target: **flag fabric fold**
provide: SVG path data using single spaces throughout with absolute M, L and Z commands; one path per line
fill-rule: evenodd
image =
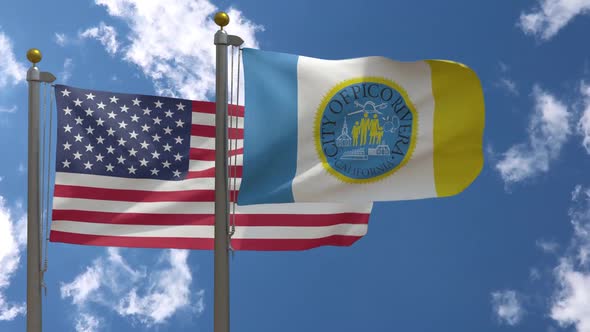
M 370 57 L 341 60 L 327 60 L 245 48 L 243 52 L 246 104 L 242 185 L 238 199 L 239 205 L 297 202 L 358 202 L 389 201 L 449 196 L 461 192 L 473 182 L 483 167 L 484 100 L 480 82 L 474 71 L 460 63 L 438 60 L 400 62 L 382 57 Z
M 55 89 L 57 109 L 57 134 L 55 180 L 50 241 L 103 246 L 200 249 L 213 249 L 214 237 L 215 103 L 152 96 L 115 93 L 82 89 L 56 84 Z M 236 227 L 231 246 L 237 250 L 303 250 L 326 245 L 349 246 L 366 234 L 372 204 L 309 203 L 305 204 L 279 204 L 236 207 L 235 217 L 231 217 Z M 228 154 L 238 162 L 229 171 L 239 188 L 242 172 L 243 134 L 243 107 L 230 107 L 231 113 L 238 117 L 238 128 L 230 129 L 229 136 L 237 139 L 237 146 Z

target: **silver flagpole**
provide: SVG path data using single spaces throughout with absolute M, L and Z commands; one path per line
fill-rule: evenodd
M 39 162 L 40 150 L 39 134 L 40 106 L 40 87 L 42 82 L 52 83 L 56 78 L 51 74 L 46 72 L 40 72 L 36 64 L 42 60 L 41 52 L 37 49 L 30 49 L 27 53 L 28 60 L 33 64 L 27 73 L 27 78 L 29 89 L 28 146 L 28 167 L 27 228 L 27 332 L 40 332 L 42 328 L 41 270 L 41 259 L 40 202 L 40 166 Z
M 216 151 L 215 166 L 215 223 L 214 246 L 214 332 L 229 332 L 230 321 L 229 306 L 229 240 L 228 225 L 229 205 L 227 192 L 228 188 L 227 159 L 227 103 L 228 99 L 227 90 L 228 65 L 227 60 L 228 46 L 240 46 L 243 42 L 241 38 L 227 34 L 223 29 L 229 22 L 229 16 L 224 12 L 218 12 L 213 19 L 220 28 L 214 36 L 214 43 L 216 47 L 216 114 L 215 118 L 216 132 L 215 147 Z

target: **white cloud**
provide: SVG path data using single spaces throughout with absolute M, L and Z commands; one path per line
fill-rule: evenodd
M 0 321 L 7 320 L 13 320 L 18 316 L 24 314 L 26 309 L 24 303 L 12 303 L 7 300 L 3 292 L 10 284 L 10 280 L 14 275 L 19 266 L 21 253 L 26 242 L 26 221 L 24 217 L 19 218 L 17 221 L 13 220 L 13 213 L 6 205 L 6 200 L 0 195 Z
M 514 326 L 520 322 L 524 313 L 519 297 L 514 290 L 505 290 L 491 293 L 492 300 L 492 304 L 494 312 L 500 321 L 509 325 Z
M 546 240 L 545 240 L 540 239 L 536 241 L 536 246 L 546 253 L 554 253 L 559 249 L 559 245 L 557 242 Z
M 76 325 L 75 326 L 76 332 L 94 332 L 98 331 L 100 326 L 100 322 L 98 318 L 90 314 L 84 313 L 80 315 L 76 321 Z
M 55 33 L 54 35 L 54 39 L 57 45 L 58 44 L 60 46 L 65 46 L 69 41 L 69 39 L 65 34 L 61 33 Z
M 166 266 L 162 268 L 152 268 L 148 269 L 144 266 L 134 268 L 121 256 L 119 248 L 108 248 L 106 257 L 98 258 L 70 283 L 62 284 L 61 289 L 62 298 L 70 298 L 73 304 L 77 306 L 80 316 L 76 324 L 82 326 L 90 326 L 94 323 L 99 324 L 99 319 L 94 315 L 90 314 L 92 307 L 98 305 L 112 310 L 123 317 L 128 317 L 147 326 L 164 323 L 176 313 L 182 310 L 198 309 L 198 313 L 202 312 L 203 291 L 191 292 L 192 275 L 187 263 L 188 251 L 182 250 L 166 250 L 158 261 Z M 194 299 L 195 307 L 190 305 Z M 86 331 L 81 328 L 77 331 Z
M 204 100 L 213 95 L 215 84 L 215 47 L 213 43 L 213 35 L 218 28 L 212 20 L 212 15 L 218 10 L 209 0 L 180 0 L 172 2 L 161 2 L 134 0 L 95 0 L 96 4 L 104 6 L 111 16 L 119 18 L 128 25 L 130 31 L 126 38 L 130 43 L 122 47 L 122 51 L 124 60 L 137 65 L 146 76 L 151 79 L 158 94 L 194 99 Z M 246 47 L 259 47 L 255 35 L 262 28 L 246 18 L 239 10 L 231 8 L 227 11 L 232 21 L 227 28 L 228 33 L 243 37 Z M 189 21 L 190 28 L 186 28 Z
M 0 89 L 10 84 L 15 84 L 25 81 L 27 68 L 20 62 L 16 61 L 11 40 L 0 30 Z
M 27 172 L 27 168 L 26 164 L 25 166 L 23 162 L 19 163 L 18 168 L 19 169 L 17 169 L 20 174 L 24 174 Z
M 17 109 L 16 105 L 14 105 L 10 107 L 5 107 L 0 105 L 0 113 L 15 113 Z
M 557 288 L 551 304 L 550 316 L 562 326 L 574 325 L 577 332 L 590 332 L 590 190 L 577 185 L 572 194 L 572 200 L 574 205 L 569 212 L 574 231 L 570 246 L 561 259 L 559 264 L 555 269 Z
M 510 94 L 515 96 L 520 94 L 517 86 L 515 82 L 513 80 L 506 78 L 502 78 L 498 81 L 497 85 L 505 90 Z
M 551 94 L 535 86 L 533 93 L 535 100 L 535 110 L 530 120 L 528 131 L 528 142 L 513 146 L 504 153 L 500 161 L 496 164 L 496 168 L 500 173 L 503 180 L 508 184 L 522 181 L 549 170 L 550 163 L 559 157 L 560 151 L 571 133 L 570 124 L 571 115 L 566 105 Z
M 66 58 L 64 62 L 63 69 L 63 71 L 58 75 L 58 79 L 64 84 L 68 82 L 72 75 L 73 65 L 73 60 L 70 58 Z
M 84 31 L 79 33 L 79 38 L 92 38 L 97 40 L 101 42 L 107 52 L 111 55 L 117 53 L 119 47 L 119 43 L 117 40 L 117 33 L 114 27 L 107 25 L 103 22 L 100 22 L 99 26 L 90 28 Z
M 590 0 L 539 0 L 539 5 L 531 11 L 526 13 L 521 13 L 518 24 L 525 34 L 536 36 L 544 40 L 548 40 L 553 37 L 576 16 L 590 13 Z
M 556 275 L 559 287 L 558 292 L 552 304 L 550 315 L 552 319 L 556 320 L 561 326 L 575 325 L 577 332 L 590 332 L 590 273 L 576 270 L 573 265 L 564 260 L 556 269 Z
M 588 154 L 590 154 L 590 85 L 582 82 L 580 86 L 580 91 L 582 96 L 583 108 L 582 115 L 578 123 L 578 132 L 582 135 L 583 139 L 582 143 Z

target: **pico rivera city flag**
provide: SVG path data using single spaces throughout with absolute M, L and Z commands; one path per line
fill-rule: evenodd
M 200 249 L 214 249 L 215 140 L 215 103 L 152 96 L 125 94 L 81 89 L 56 84 L 57 125 L 56 166 L 50 241 L 105 246 Z M 301 203 L 297 204 L 279 204 L 236 207 L 229 220 L 236 226 L 231 240 L 232 248 L 238 250 L 303 250 L 325 245 L 349 246 L 366 234 L 372 204 Z M 236 119 L 237 126 L 229 130 L 229 138 L 236 139 L 233 151 L 229 151 L 229 158 L 237 161 L 229 168 L 230 183 L 237 184 L 231 195 L 233 202 L 239 188 L 242 171 L 243 124 L 244 107 L 232 106 L 229 111 Z
M 404 200 L 448 196 L 458 194 L 472 183 L 483 167 L 484 100 L 480 82 L 474 71 L 459 63 L 437 60 L 398 62 L 382 57 L 370 57 L 341 60 L 326 60 L 244 48 L 245 116 L 243 176 L 238 201 L 240 205 L 295 202 L 363 202 Z

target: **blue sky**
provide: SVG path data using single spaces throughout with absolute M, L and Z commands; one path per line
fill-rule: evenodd
M 457 60 L 471 66 L 481 78 L 486 102 L 485 165 L 480 177 L 462 194 L 450 198 L 377 204 L 372 214 L 368 235 L 350 248 L 321 248 L 303 252 L 237 252 L 231 264 L 232 331 L 590 331 L 590 185 L 587 174 L 590 164 L 590 27 L 590 0 L 470 1 L 466 0 L 366 1 L 188 1 L 90 0 L 41 2 L 15 2 L 0 11 L 0 138 L 3 161 L 0 165 L 0 331 L 25 331 L 23 311 L 26 280 L 23 217 L 26 194 L 26 125 L 27 118 L 26 49 L 37 46 L 45 54 L 39 68 L 56 74 L 59 82 L 90 89 L 211 99 L 214 88 L 213 27 L 209 17 L 218 9 L 232 9 L 229 31 L 244 38 L 248 46 L 327 59 L 380 55 L 403 61 L 429 58 Z M 49 243 L 48 295 L 44 298 L 44 326 L 46 331 L 212 331 L 213 252 L 139 249 L 112 249 Z

